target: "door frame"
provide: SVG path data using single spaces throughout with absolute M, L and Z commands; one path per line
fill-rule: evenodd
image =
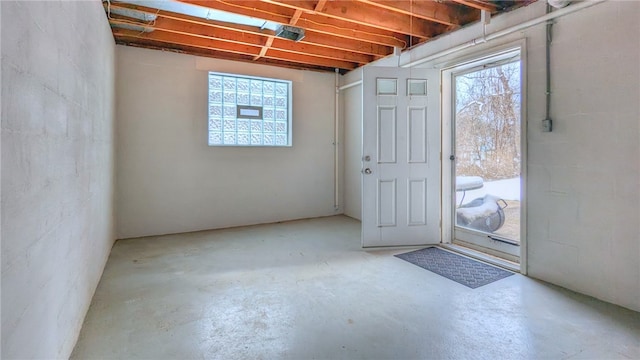
M 520 273 L 526 276 L 527 270 L 527 155 L 527 129 L 528 125 L 527 116 L 527 62 L 526 39 L 523 39 L 472 53 L 466 56 L 456 58 L 442 67 L 440 72 L 441 92 L 441 166 L 442 170 L 441 189 L 442 244 L 453 245 L 453 238 L 455 222 L 455 208 L 453 204 L 455 193 L 452 185 L 453 163 L 449 158 L 452 154 L 453 119 L 454 105 L 452 93 L 452 76 L 455 70 L 461 67 L 494 57 L 500 54 L 516 50 L 520 50 L 521 80 L 521 154 L 522 159 L 521 168 L 520 258 Z

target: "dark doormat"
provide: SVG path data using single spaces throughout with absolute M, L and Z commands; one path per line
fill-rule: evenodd
M 459 255 L 434 247 L 430 247 L 394 256 L 459 283 L 473 289 L 513 275 L 514 273 Z

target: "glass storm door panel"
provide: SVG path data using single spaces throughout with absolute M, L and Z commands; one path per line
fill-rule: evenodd
M 452 86 L 454 100 L 452 125 L 454 162 L 452 179 L 453 183 L 454 241 L 495 255 L 508 254 L 507 258 L 517 257 L 520 253 L 520 215 L 522 159 L 521 146 L 521 67 L 518 53 L 511 57 L 496 59 L 491 58 L 472 68 L 453 73 Z

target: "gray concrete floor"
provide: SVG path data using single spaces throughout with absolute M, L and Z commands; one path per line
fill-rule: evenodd
M 471 289 L 392 256 L 409 250 L 363 251 L 360 247 L 360 223 L 342 216 L 275 224 L 117 241 L 88 313 L 72 359 L 339 359 L 517 359 L 640 358 L 640 314 L 519 275 L 515 275 L 476 289 Z

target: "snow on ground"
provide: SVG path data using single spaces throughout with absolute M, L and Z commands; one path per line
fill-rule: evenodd
M 467 191 L 464 199 L 464 203 L 467 203 L 477 198 L 482 197 L 487 194 L 493 195 L 505 200 L 513 200 L 520 201 L 520 177 L 487 182 L 484 182 L 484 186 L 480 189 Z M 458 205 L 462 198 L 463 192 L 459 191 L 457 194 Z

